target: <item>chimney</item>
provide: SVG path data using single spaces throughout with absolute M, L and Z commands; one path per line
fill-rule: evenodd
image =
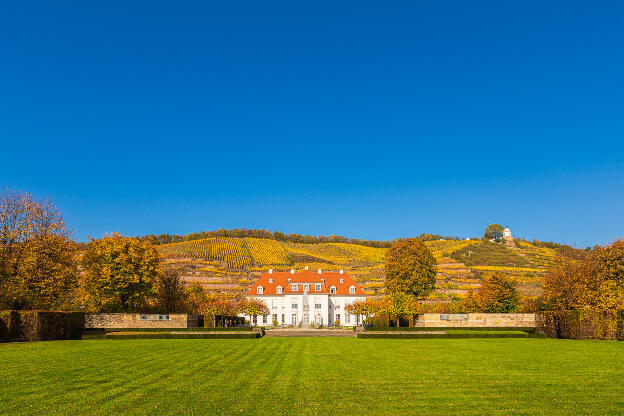
M 295 272 L 294 268 L 293 270 L 292 268 L 290 271 L 291 274 L 294 274 Z
M 344 274 L 344 270 L 342 269 L 341 268 L 339 272 L 341 275 Z
M 310 269 L 309 268 L 308 266 L 305 266 L 305 269 L 306 271 Z
M 269 274 L 273 274 L 273 269 L 269 269 Z
M 318 269 L 318 274 L 320 275 L 322 273 L 321 269 Z

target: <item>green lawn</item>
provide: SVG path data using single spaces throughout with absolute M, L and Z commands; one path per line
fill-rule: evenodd
M 431 339 L 413 340 L 334 338 L 265 338 L 257 340 L 98 340 L 0 344 L 0 414 L 147 414 L 244 415 L 255 414 L 278 415 L 383 415 L 526 414 L 624 414 L 624 342 L 580 341 L 541 339 Z

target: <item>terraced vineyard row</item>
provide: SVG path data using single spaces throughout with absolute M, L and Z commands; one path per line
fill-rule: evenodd
M 227 268 L 236 269 L 241 269 L 252 264 L 252 259 L 246 246 L 243 239 L 224 237 L 215 237 L 205 239 L 161 245 L 157 247 L 161 254 L 168 257 L 186 257 L 202 259 L 217 260 L 225 263 Z
M 291 263 L 288 257 L 288 253 L 281 245 L 278 241 L 270 239 L 256 238 L 245 238 L 245 241 L 256 266 L 275 265 L 286 265 Z

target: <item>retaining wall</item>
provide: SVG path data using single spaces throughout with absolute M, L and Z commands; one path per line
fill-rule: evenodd
M 422 314 L 415 316 L 414 326 L 417 327 L 535 327 L 535 314 L 531 313 L 503 314 L 479 313 L 472 313 L 468 314 Z
M 190 328 L 197 327 L 198 319 L 197 315 L 179 314 L 161 314 L 117 313 L 103 313 L 97 314 L 85 315 L 85 328 L 185 328 Z

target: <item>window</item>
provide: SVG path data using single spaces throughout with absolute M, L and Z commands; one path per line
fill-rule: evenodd
M 344 279 L 340 279 L 340 283 L 344 283 Z
M 297 292 L 298 290 L 298 284 L 292 284 L 292 291 Z
M 169 315 L 148 314 L 141 314 L 140 316 L 140 320 L 148 320 L 152 321 L 157 320 L 170 320 L 170 319 Z
M 315 289 L 317 292 L 321 291 L 321 284 L 316 284 Z
M 257 289 L 257 294 L 263 294 L 263 288 L 262 286 L 258 286 Z
M 284 324 L 285 322 L 285 314 L 282 314 L 281 317 L 281 323 Z
M 278 301 L 277 299 L 273 299 L 272 298 L 271 303 L 272 308 L 277 308 L 278 306 Z
M 336 304 L 335 307 L 335 309 L 340 309 L 340 304 Z
M 331 286 L 330 289 L 330 294 L 336 294 L 336 288 L 335 286 Z
M 292 314 L 291 319 L 291 323 L 294 325 L 298 324 L 297 323 L 297 316 L 296 314 Z
M 273 314 L 272 317 L 273 322 L 272 323 L 278 322 L 277 321 L 277 314 Z
M 282 294 L 282 288 L 283 287 L 279 286 L 277 288 L 277 294 Z
M 350 314 L 345 314 L 345 317 L 346 323 L 350 323 Z
M 340 314 L 336 314 L 336 321 L 338 321 L 339 323 L 340 319 Z
M 298 308 L 298 304 L 293 303 L 291 306 L 292 309 L 296 309 Z
M 305 292 L 309 291 L 309 284 L 304 284 L 303 287 L 303 291 Z
M 315 309 L 321 309 L 321 304 L 315 304 Z
M 273 283 L 273 279 L 271 277 L 269 280 L 269 283 Z
M 349 293 L 351 294 L 355 294 L 356 292 L 356 288 L 353 286 L 352 285 L 349 289 Z

